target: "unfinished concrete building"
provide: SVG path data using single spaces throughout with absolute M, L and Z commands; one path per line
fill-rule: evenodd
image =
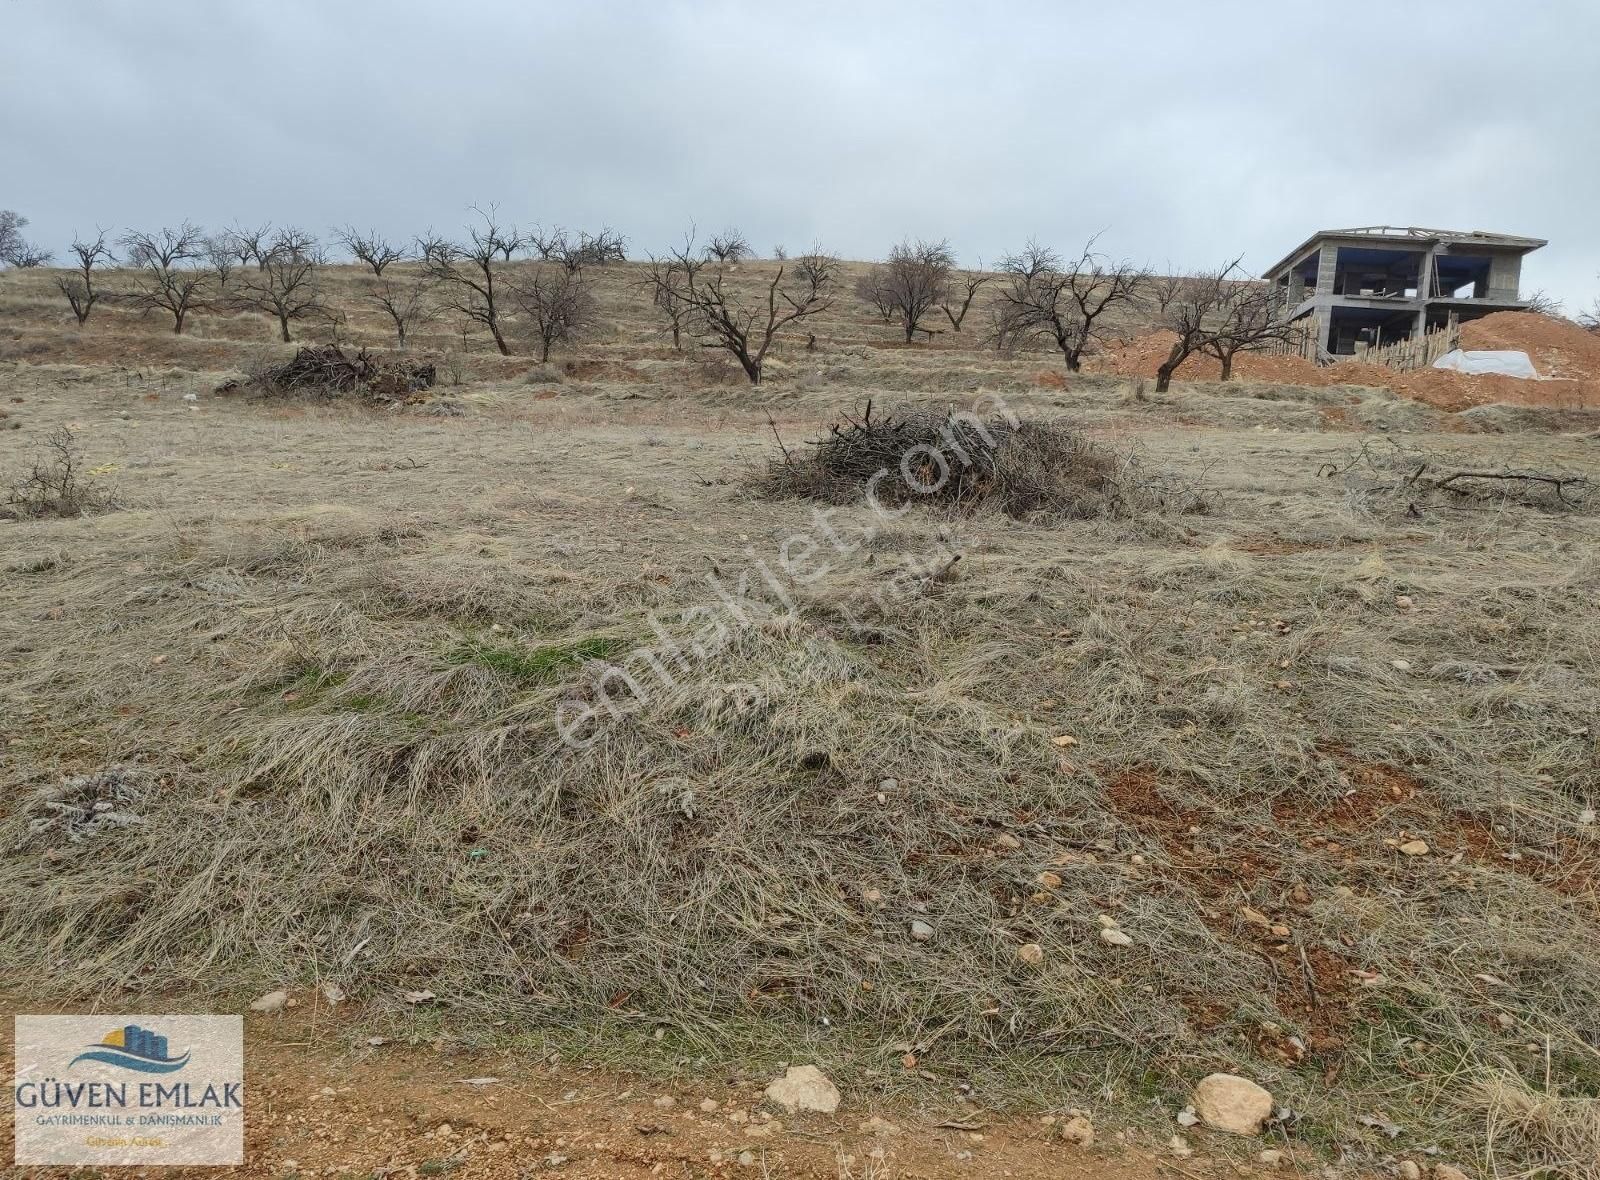
M 1526 308 L 1519 296 L 1521 257 L 1547 244 L 1545 240 L 1479 231 L 1453 231 L 1412 227 L 1379 226 L 1319 231 L 1265 273 L 1264 278 L 1273 286 L 1275 314 L 1282 320 L 1312 319 L 1322 354 L 1351 355 L 1360 345 L 1379 347 L 1496 311 Z

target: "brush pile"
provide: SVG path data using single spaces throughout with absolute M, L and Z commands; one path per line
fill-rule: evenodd
M 798 497 L 843 504 L 867 499 L 889 507 L 918 503 L 966 513 L 991 505 L 1016 518 L 1078 519 L 1128 516 L 1138 511 L 1174 507 L 1191 512 L 1204 507 L 1196 492 L 1174 481 L 1143 470 L 1133 456 L 1118 454 L 1055 422 L 1022 421 L 1008 414 L 983 419 L 969 412 L 937 411 L 915 407 L 875 415 L 870 399 L 859 416 L 846 415 L 803 452 L 793 452 L 779 440 L 781 454 L 751 478 L 756 493 L 775 498 Z
M 337 345 L 301 348 L 291 360 L 264 369 L 253 376 L 252 383 L 269 392 L 281 392 L 295 390 L 317 392 L 327 396 L 355 393 L 370 402 L 389 403 L 413 400 L 415 394 L 433 387 L 436 380 L 436 367 L 430 363 L 412 361 L 390 362 L 379 359 L 363 348 L 353 356 L 348 355 Z M 219 392 L 239 387 L 239 383 L 229 381 Z

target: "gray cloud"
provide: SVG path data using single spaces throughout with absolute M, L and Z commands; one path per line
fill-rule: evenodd
M 1259 270 L 1316 228 L 1384 222 L 1498 230 L 1552 240 L 1526 264 L 1525 280 L 1581 308 L 1600 291 L 1600 152 L 1600 7 L 1587 0 L 1552 0 L 1511 9 L 1488 0 L 1352 0 L 1341 5 L 1143 0 L 1120 3 L 682 3 L 359 0 L 160 0 L 0 0 L 0 32 L 10 44 L 0 82 L 1 203 L 32 218 L 32 236 L 58 251 L 78 228 L 272 220 L 322 229 L 349 220 L 400 234 L 459 226 L 470 203 L 495 201 L 518 222 L 617 227 L 641 250 L 668 246 L 693 219 L 705 230 L 736 222 L 763 248 L 820 241 L 851 257 L 877 257 L 901 234 L 949 237 L 966 260 L 994 258 L 1031 236 L 1068 246 L 1101 229 L 1108 248 L 1146 261 L 1198 267 L 1240 254 Z

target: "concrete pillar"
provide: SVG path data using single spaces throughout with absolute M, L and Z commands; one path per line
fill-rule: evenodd
M 1323 244 L 1319 251 L 1316 290 L 1318 295 L 1329 295 L 1333 294 L 1338 250 L 1337 244 Z
M 1434 287 L 1436 272 L 1435 257 L 1438 249 L 1434 247 L 1424 252 L 1419 261 L 1419 267 L 1417 291 L 1419 299 L 1426 300 L 1433 298 L 1435 294 Z
M 1492 299 L 1512 301 L 1517 300 L 1519 291 L 1521 256 L 1506 254 L 1493 254 L 1491 260 L 1488 288 L 1488 296 Z

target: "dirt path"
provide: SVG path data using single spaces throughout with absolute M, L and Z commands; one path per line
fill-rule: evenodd
M 829 1178 L 1052 1177 L 1115 1180 L 1184 1180 L 1291 1170 L 1247 1167 L 1199 1153 L 1181 1159 L 1151 1143 L 1135 1144 L 1102 1127 L 1088 1148 L 1063 1140 L 1059 1120 L 1000 1118 L 975 1109 L 956 1122 L 904 1107 L 864 1105 L 847 1096 L 837 1115 L 781 1116 L 766 1108 L 758 1080 L 714 1078 L 665 1085 L 607 1071 L 531 1063 L 504 1053 L 387 1044 L 371 1047 L 328 1023 L 325 1011 L 316 1025 L 296 1014 L 246 1019 L 247 1163 L 239 1168 L 182 1170 L 183 1175 L 494 1178 L 796 1177 Z M 1 1035 L 8 1072 L 12 1063 L 10 1015 L 56 1009 L 6 1000 Z M 0 1160 L 12 1158 L 10 1104 L 0 1128 Z M 14 1171 L 20 1177 L 69 1175 L 60 1168 Z M 127 1168 L 126 1175 L 160 1175 L 172 1170 Z

